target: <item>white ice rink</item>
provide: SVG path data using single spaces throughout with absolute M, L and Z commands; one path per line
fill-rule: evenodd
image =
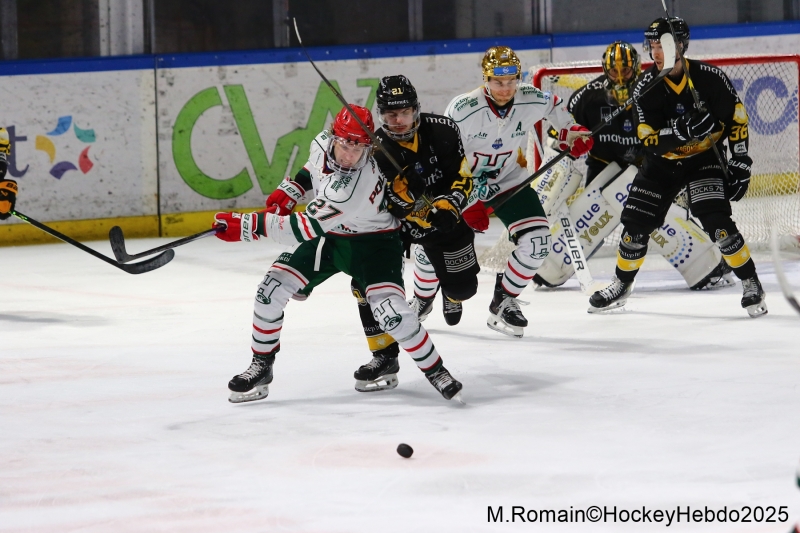
M 523 340 L 508 338 L 485 327 L 494 276 L 481 273 L 479 293 L 467 303 L 461 325 L 446 327 L 439 302 L 425 324 L 452 374 L 464 383 L 465 406 L 443 400 L 403 352 L 397 390 L 366 394 L 354 391 L 353 370 L 370 359 L 347 278 L 340 274 L 316 290 L 307 302 L 290 301 L 269 398 L 240 406 L 228 403 L 227 381 L 249 365 L 252 302 L 256 285 L 283 247 L 272 244 L 229 244 L 210 238 L 179 248 L 172 264 L 140 276 L 127 275 L 68 245 L 0 248 L 0 532 L 296 532 L 623 532 L 656 531 L 787 532 L 800 517 L 800 494 L 794 482 L 800 451 L 800 318 L 781 297 L 769 257 L 756 256 L 770 314 L 754 321 L 739 305 L 741 288 L 693 293 L 660 257 L 649 257 L 626 311 L 608 315 L 587 315 L 587 299 L 572 281 L 561 291 L 524 291 L 530 325 Z M 513 505 L 529 510 L 585 510 L 594 505 L 629 510 L 722 509 L 750 507 L 784 507 L 784 523 L 671 523 L 553 523 L 489 522 L 489 505 L 511 521 Z M 596 278 L 610 279 L 612 259 L 591 260 Z M 791 281 L 800 292 L 800 262 L 797 257 L 785 264 Z M 403 441 L 416 450 L 411 460 L 402 459 L 394 450 Z M 166 240 L 129 241 L 131 254 Z M 110 256 L 108 243 L 90 244 Z

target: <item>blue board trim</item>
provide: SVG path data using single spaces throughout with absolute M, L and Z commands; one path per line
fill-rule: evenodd
M 538 35 L 479 39 L 360 45 L 345 45 L 309 48 L 310 54 L 315 61 L 370 59 L 466 53 L 481 53 L 492 45 L 504 44 L 518 50 L 538 50 L 554 48 L 606 45 L 610 42 L 619 39 L 638 44 L 642 39 L 643 30 L 623 30 L 573 34 Z M 306 61 L 299 47 L 264 50 L 129 56 L 32 60 L 0 61 L 0 76 L 28 75 L 106 71 L 149 70 L 155 68 L 180 68 L 300 62 Z M 791 34 L 800 34 L 800 21 L 780 21 L 763 23 L 699 26 L 691 28 L 691 39 L 737 38 Z

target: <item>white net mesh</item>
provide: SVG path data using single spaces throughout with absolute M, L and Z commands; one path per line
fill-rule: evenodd
M 754 56 L 706 57 L 699 56 L 695 58 L 718 66 L 725 71 L 746 107 L 749 117 L 750 154 L 753 159 L 753 173 L 748 193 L 741 201 L 732 203 L 734 219 L 751 248 L 759 249 L 768 247 L 771 228 L 775 224 L 784 246 L 797 246 L 796 236 L 800 234 L 800 129 L 798 125 L 798 88 L 800 76 L 800 56 Z M 576 89 L 603 73 L 600 61 L 540 65 L 529 69 L 534 85 L 567 100 Z M 501 270 L 512 247 L 505 234 L 493 248 L 486 251 L 480 258 L 481 265 L 489 269 Z M 533 140 L 529 138 L 528 154 L 529 170 L 533 173 L 539 160 L 534 147 Z M 604 247 L 617 248 L 619 233 L 619 229 L 606 239 Z M 578 160 L 574 166 L 585 174 L 585 164 Z

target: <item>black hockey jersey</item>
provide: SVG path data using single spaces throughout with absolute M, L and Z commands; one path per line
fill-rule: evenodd
M 375 132 L 383 147 L 375 152 L 375 158 L 382 173 L 391 181 L 398 173 L 383 152 L 384 147 L 402 168 L 410 166 L 426 180 L 425 194 L 430 201 L 441 195 L 449 195 L 460 212 L 464 210 L 473 187 L 473 180 L 466 161 L 460 134 L 458 127 L 449 117 L 421 112 L 419 127 L 412 141 L 400 142 L 392 140 L 382 128 Z M 424 202 L 418 201 L 414 211 L 403 220 L 402 230 L 415 242 L 437 231 L 425 220 L 430 210 Z
M 692 140 L 686 143 L 675 136 L 670 124 L 671 120 L 696 108 L 685 74 L 678 81 L 668 78 L 638 99 L 635 110 L 635 116 L 638 136 L 642 140 L 646 157 L 651 161 L 662 163 L 692 158 L 692 162 L 713 164 L 717 162 L 710 139 Z M 723 129 L 711 135 L 721 153 L 725 154 L 723 142 L 727 136 L 729 147 L 735 155 L 747 155 L 749 146 L 747 113 L 735 89 L 726 75 L 721 69 L 700 61 L 690 60 L 687 64 L 700 101 L 707 111 L 721 123 Z M 634 90 L 634 97 L 659 73 L 655 64 L 639 80 Z
M 638 164 L 642 156 L 642 142 L 637 136 L 632 109 L 628 109 L 617 116 L 594 136 L 594 144 L 587 157 L 587 168 L 586 183 L 590 181 L 611 162 L 616 162 L 623 168 L 631 164 Z M 618 106 L 609 103 L 607 93 L 608 89 L 606 75 L 601 75 L 576 91 L 570 98 L 567 107 L 574 117 L 576 122 L 591 130 L 603 122 L 603 118 L 615 110 Z

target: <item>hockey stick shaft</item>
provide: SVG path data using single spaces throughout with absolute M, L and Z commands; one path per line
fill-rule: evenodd
M 314 69 L 325 83 L 369 137 L 375 147 L 383 152 L 387 159 L 401 176 L 403 174 L 403 170 L 399 164 L 389 152 L 382 145 L 380 141 L 377 137 L 363 122 L 341 94 L 320 70 L 315 64 L 303 43 L 295 18 L 292 18 L 294 29 L 300 46 L 304 54 Z M 424 194 L 421 198 L 425 203 L 434 212 L 438 211 Z
M 651 83 L 642 89 L 638 95 L 631 96 L 625 103 L 603 117 L 601 123 L 591 130 L 589 136 L 594 136 L 614 119 L 622 113 L 658 84 L 669 72 L 674 67 L 674 52 L 672 55 L 673 62 L 671 65 L 667 60 L 667 56 L 665 53 L 665 62 L 664 66 L 656 77 Z M 516 194 L 549 170 L 564 158 L 568 156 L 571 151 L 565 150 L 538 169 L 523 182 L 514 189 L 504 194 L 504 196 L 493 202 L 491 206 L 495 209 L 509 200 Z
M 777 229 L 773 226 L 771 230 L 770 242 L 773 261 L 777 279 L 783 294 L 788 303 L 800 314 L 800 304 L 794 295 L 784 271 L 782 265 L 779 248 Z
M 223 227 L 215 227 L 193 235 L 185 237 L 158 247 L 134 254 L 128 254 L 126 250 L 123 232 L 119 226 L 114 226 L 109 233 L 109 238 L 112 249 L 117 260 L 121 263 L 125 263 L 137 259 L 175 248 L 189 243 L 215 234 L 224 229 Z
M 586 294 L 591 294 L 594 283 L 582 246 L 578 240 L 578 236 L 566 205 L 562 203 L 556 214 L 561 224 L 567 244 L 573 268 L 582 290 Z
M 101 260 L 126 272 L 133 274 L 143 273 L 160 267 L 169 262 L 174 256 L 174 252 L 166 253 L 149 261 L 138 263 L 131 265 L 123 265 L 116 261 L 92 249 L 64 234 L 36 220 L 31 218 L 16 210 L 12 210 L 11 214 L 17 218 L 66 243 L 78 248 L 83 251 Z
M 690 91 L 696 106 L 699 111 L 706 111 L 700 100 L 699 95 L 693 83 L 684 55 L 682 47 L 676 47 L 680 58 Z M 727 163 L 723 158 L 715 141 L 709 133 L 704 140 L 709 139 L 711 142 L 712 148 L 724 174 L 726 179 L 729 177 Z M 669 12 L 666 4 L 666 0 L 661 1 L 667 20 L 671 32 L 674 38 L 675 33 Z

